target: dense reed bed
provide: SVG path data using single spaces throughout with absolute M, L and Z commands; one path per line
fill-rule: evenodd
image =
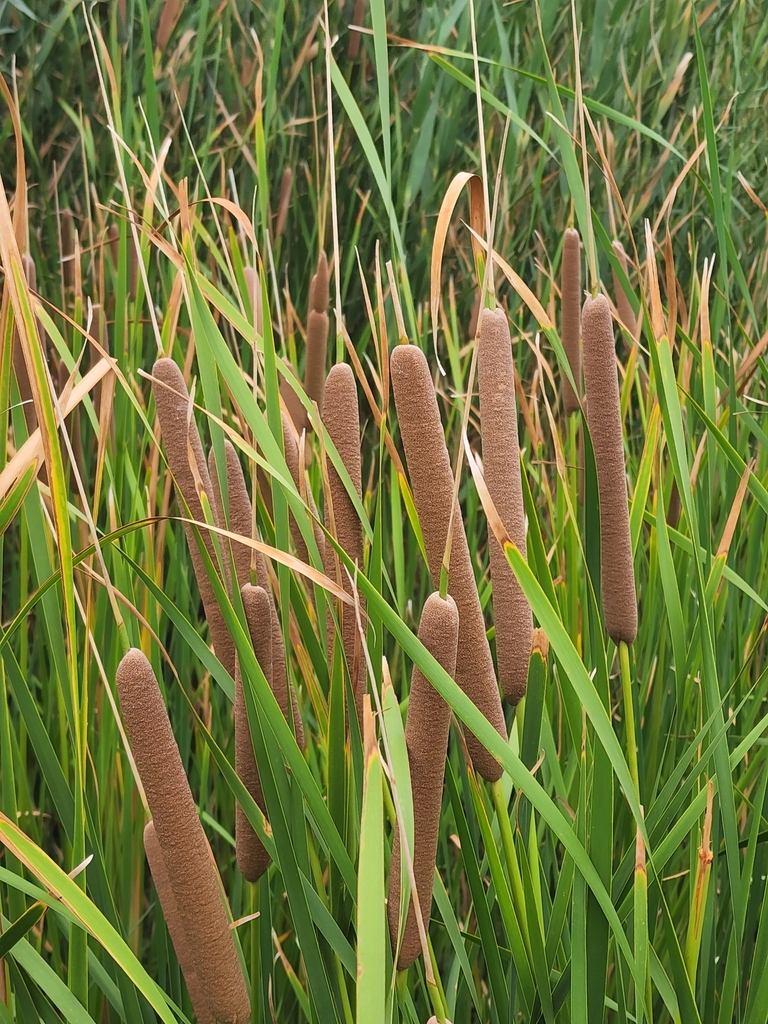
M 329 4 L 327 11 L 302 5 L 129 0 L 86 7 L 46 0 L 3 8 L 0 224 L 0 542 L 4 567 L 0 648 L 0 1023 L 499 1024 L 719 1024 L 768 1020 L 768 807 L 766 642 L 768 451 L 766 431 L 765 83 L 768 28 L 758 5 L 612 5 L 508 4 Z

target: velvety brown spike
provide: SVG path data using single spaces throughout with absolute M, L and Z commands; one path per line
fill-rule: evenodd
M 66 288 L 74 287 L 75 275 L 74 256 L 75 252 L 74 223 L 72 211 L 67 208 L 61 210 L 61 234 L 62 256 L 62 268 L 64 284 Z
M 285 229 L 290 203 L 293 180 L 293 170 L 291 166 L 287 165 L 284 169 L 282 176 L 275 232 L 277 237 L 281 236 Z
M 250 1003 L 210 848 L 202 828 L 165 707 L 153 670 L 142 652 L 134 648 L 125 655 L 118 668 L 116 680 L 125 725 L 135 763 L 145 791 L 180 919 L 189 944 L 195 973 L 207 998 L 212 1017 L 219 1024 L 246 1024 L 250 1019 Z
M 119 259 L 119 249 L 120 229 L 118 224 L 112 222 L 108 229 L 108 241 L 115 270 L 117 270 Z
M 510 538 L 525 558 L 526 554 L 525 514 L 523 502 L 511 338 L 506 314 L 501 308 L 484 310 L 481 316 L 478 350 L 478 371 L 483 463 L 486 483 L 490 496 Z M 499 682 L 506 699 L 516 705 L 525 694 L 531 649 L 533 625 L 531 609 L 501 547 L 489 529 L 490 562 Z
M 168 463 L 179 491 L 189 510 L 191 518 L 198 522 L 206 523 L 195 479 L 196 474 L 209 500 L 213 504 L 212 487 L 198 431 L 193 416 L 187 425 L 189 397 L 181 371 L 171 358 L 161 358 L 153 366 L 153 392 Z M 225 623 L 203 563 L 192 528 L 185 524 L 189 550 L 216 655 L 230 674 L 234 672 L 235 653 L 233 642 Z M 212 560 L 216 564 L 214 545 L 209 531 L 203 527 L 200 534 Z M 190 465 L 190 450 L 195 467 L 195 475 Z
M 356 60 L 359 52 L 361 35 L 358 31 L 350 29 L 348 48 L 348 58 L 351 60 Z M 357 26 L 362 26 L 365 9 L 365 0 L 356 0 L 353 17 L 353 24 Z
M 197 975 L 190 945 L 185 933 L 153 822 L 149 821 L 145 827 L 143 836 L 145 851 L 161 908 L 189 993 L 198 1024 L 215 1024 L 208 1002 Z
M 434 386 L 424 352 L 414 345 L 398 345 L 391 353 L 391 376 L 399 424 L 416 507 L 424 538 L 433 585 L 438 588 L 448 531 L 453 495 L 453 477 Z M 456 681 L 498 732 L 506 739 L 506 728 L 488 640 L 461 513 L 457 505 L 454 521 L 448 590 L 455 600 L 459 615 L 459 632 Z M 495 782 L 501 775 L 501 766 L 471 733 L 466 731 L 467 744 L 474 766 L 486 780 Z
M 614 337 L 609 303 L 603 294 L 594 299 L 588 298 L 584 305 L 582 319 L 585 383 L 588 400 L 588 424 L 596 461 L 600 507 L 602 600 L 607 632 L 617 644 L 620 640 L 632 645 L 637 631 L 637 606 L 629 521 L 626 475 Z
M 581 254 L 579 233 L 574 229 L 567 229 L 564 234 L 561 270 L 561 339 L 577 388 L 581 389 Z M 566 376 L 561 375 L 561 389 L 564 412 L 568 415 L 579 409 L 578 398 Z
M 286 379 L 281 378 L 280 385 L 280 395 L 283 401 L 286 411 L 292 422 L 295 428 L 296 432 L 299 436 L 306 430 L 308 432 L 311 428 L 310 422 L 306 411 L 296 392 Z M 296 375 L 295 370 L 291 367 L 292 372 Z
M 156 49 L 161 52 L 164 52 L 179 18 L 182 10 L 182 4 L 181 0 L 165 0 L 157 31 L 156 40 Z
M 325 384 L 324 413 L 324 424 L 341 458 L 359 497 L 362 497 L 361 441 L 357 389 L 353 371 L 347 364 L 339 363 L 331 369 Z M 363 534 L 361 522 L 353 503 L 340 477 L 332 463 L 328 460 L 329 484 L 337 542 L 362 571 L 363 565 Z M 363 696 L 366 688 L 366 665 L 361 651 L 354 607 L 342 605 L 340 612 L 343 645 L 349 671 L 354 672 L 356 646 L 358 667 L 357 678 L 353 680 L 353 689 L 359 721 L 362 729 Z M 331 546 L 326 546 L 326 573 L 332 580 L 336 578 L 335 553 Z M 340 583 L 349 594 L 353 592 L 346 570 L 342 567 Z
M 263 334 L 263 323 L 261 293 L 261 287 L 258 273 L 251 266 L 244 266 L 244 274 L 250 299 L 256 333 L 261 337 Z
M 637 319 L 626 293 L 615 271 L 612 272 L 616 305 L 620 319 L 634 339 L 636 335 Z M 613 250 L 626 276 L 629 271 L 629 264 L 627 255 L 621 242 L 615 239 L 612 244 Z
M 263 588 L 269 601 L 272 642 L 272 669 L 275 692 L 284 692 L 288 684 L 285 651 L 281 627 L 272 595 L 266 563 L 263 555 L 244 544 L 232 543 L 238 590 L 250 583 L 251 569 L 251 556 L 253 555 L 259 589 Z M 229 530 L 247 538 L 253 534 L 252 508 L 245 479 L 235 448 L 229 440 L 225 439 L 229 508 Z M 212 485 L 214 513 L 217 525 L 225 529 L 220 489 L 214 453 L 211 449 L 208 462 Z M 299 745 L 303 750 L 305 745 L 304 731 L 294 692 L 291 686 L 294 730 Z
M 33 395 L 23 350 L 17 328 L 14 326 L 13 337 L 13 363 L 18 385 L 28 432 L 30 434 L 38 427 L 38 421 L 33 399 Z M 36 291 L 36 270 L 34 262 L 29 254 L 24 254 L 23 259 L 23 267 L 27 283 L 31 291 Z M 38 323 L 41 339 L 44 343 L 44 337 Z
M 445 767 L 451 715 L 451 709 L 415 665 L 412 675 L 405 734 L 409 763 L 414 815 L 414 848 L 413 865 L 420 910 L 426 931 L 429 926 Z M 418 632 L 418 638 L 449 675 L 454 677 L 459 633 L 459 613 L 450 594 L 445 601 L 434 591 L 424 605 Z M 401 874 L 401 850 L 399 829 L 395 829 L 388 894 L 388 915 L 392 947 L 396 948 L 400 910 Z M 416 960 L 421 951 L 415 908 L 411 899 L 397 968 L 403 971 Z
M 329 324 L 327 310 L 329 302 L 329 272 L 325 253 L 321 252 L 318 262 L 317 270 L 311 281 L 309 293 L 309 308 L 306 331 L 306 349 L 304 379 L 305 392 L 317 405 L 322 415 L 323 396 L 326 368 L 327 343 Z
M 290 474 L 299 493 L 303 493 L 299 473 L 299 451 L 294 435 L 285 415 L 283 415 L 282 422 L 285 460 Z M 306 564 L 310 561 L 307 547 L 297 523 L 291 514 L 289 518 L 291 531 L 298 558 Z M 314 528 L 314 533 L 319 552 L 325 565 L 325 536 L 315 521 Z M 308 488 L 303 488 L 306 492 L 306 502 L 316 518 L 317 512 L 313 497 Z
M 246 584 L 241 591 L 248 626 L 256 657 L 268 683 L 274 692 L 272 634 L 269 597 L 264 589 Z M 235 675 L 235 761 L 237 774 L 261 810 L 267 812 L 254 754 L 248 719 L 239 663 Z M 270 857 L 239 804 L 236 808 L 236 854 L 240 871 L 248 881 L 255 882 L 266 870 L 270 861 Z M 287 711 L 287 694 L 284 686 L 282 695 L 275 694 L 285 716 Z

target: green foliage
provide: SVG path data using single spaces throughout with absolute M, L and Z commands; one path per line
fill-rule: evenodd
M 3 623 L 0 639 L 0 901 L 2 905 L 0 1020 L 138 1023 L 191 1019 L 191 1005 L 146 866 L 141 832 L 148 817 L 125 742 L 113 683 L 126 646 L 142 646 L 162 683 L 174 732 L 231 907 L 250 984 L 253 1022 L 475 1022 L 657 1021 L 758 1024 L 768 1018 L 768 767 L 765 762 L 768 439 L 760 417 L 766 400 L 765 91 L 767 22 L 759 5 L 592 0 L 571 6 L 479 0 L 474 7 L 487 165 L 481 163 L 468 0 L 330 5 L 331 55 L 326 63 L 324 9 L 295 2 L 183 4 L 167 46 L 154 48 L 165 1 L 126 0 L 85 9 L 75 2 L 0 0 L 1 70 L 19 106 L 27 191 L 19 187 L 13 118 L 0 121 L 0 245 L 4 273 L 0 360 Z M 414 637 L 420 610 L 432 587 L 399 444 L 385 356 L 402 331 L 446 370 L 437 383 L 450 455 L 480 450 L 475 401 L 463 426 L 472 355 L 468 327 L 478 287 L 465 210 L 454 215 L 443 262 L 437 353 L 431 353 L 430 266 L 435 220 L 450 182 L 462 170 L 486 175 L 496 212 L 494 248 L 538 299 L 538 308 L 495 267 L 496 296 L 513 325 L 529 562 L 510 546 L 507 554 L 545 634 L 531 659 L 528 696 L 508 715 L 506 744 Z M 146 379 L 159 351 L 173 356 L 195 386 L 196 417 L 207 448 L 232 438 L 256 494 L 257 538 L 272 549 L 278 611 L 308 743 L 301 752 L 249 646 L 239 603 L 220 597 L 239 655 L 269 824 L 234 773 L 233 680 L 212 652 Z M 361 386 L 364 564 L 355 582 L 367 605 L 372 719 L 346 733 L 347 668 L 326 654 L 326 594 L 310 505 L 286 468 L 280 417 L 280 381 L 301 379 L 308 286 L 320 251 L 339 248 L 331 286 L 332 358 L 350 358 Z M 613 270 L 641 320 L 636 340 L 616 330 L 639 615 L 638 641 L 619 652 L 601 624 L 597 493 L 591 442 L 559 410 L 559 271 L 563 228 L 576 224 L 586 244 L 586 289 L 614 295 Z M 429 937 L 430 962 L 394 972 L 383 898 L 397 807 L 413 818 L 402 728 L 414 662 L 504 766 L 503 780 L 491 788 L 467 767 L 459 729 L 451 728 Z M 490 638 L 494 621 L 486 517 L 476 478 L 464 467 L 459 495 Z M 274 857 L 269 873 L 252 886 L 237 873 L 233 831 L 237 799 Z M 15 314 L 30 355 L 43 443 L 34 450 L 11 349 Z M 329 437 L 319 423 L 306 441 L 307 486 L 321 511 L 328 460 L 353 487 Z M 265 329 L 257 336 L 246 267 L 257 266 Z M 73 256 L 62 251 L 61 209 L 72 209 L 79 240 Z M 284 232 L 276 234 L 284 168 L 294 173 Z M 296 520 L 312 569 L 299 571 L 290 529 Z M 33 256 L 37 291 L 25 289 L 19 255 Z M 627 277 L 610 246 L 619 237 L 631 259 Z M 78 402 L 58 430 L 61 405 Z M 367 31 L 350 51 L 357 19 Z

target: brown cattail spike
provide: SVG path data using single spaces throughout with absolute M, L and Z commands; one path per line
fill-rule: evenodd
M 414 817 L 414 846 L 413 865 L 420 910 L 426 931 L 429 925 L 443 786 L 451 713 L 450 708 L 417 667 L 413 667 L 405 735 L 408 754 Z M 454 677 L 459 633 L 459 613 L 450 594 L 445 601 L 435 591 L 424 605 L 418 632 L 419 640 L 450 676 Z M 400 833 L 397 828 L 394 838 L 388 893 L 388 916 L 393 951 L 396 946 L 400 913 L 401 871 Z M 414 904 L 411 899 L 397 964 L 398 970 L 404 970 L 413 963 L 421 951 L 421 947 Z
M 310 431 L 311 425 L 305 408 L 291 384 L 283 377 L 280 382 L 280 395 L 285 407 L 287 414 L 290 418 L 299 437 L 303 431 Z M 290 367 L 295 376 L 295 371 Z
M 132 649 L 124 656 L 118 668 L 116 679 L 124 721 L 135 763 L 144 788 L 181 922 L 191 949 L 191 959 L 202 989 L 206 994 L 213 1019 L 219 1024 L 246 1024 L 250 1019 L 250 1003 L 210 848 L 201 825 L 158 685 L 148 659 L 137 649 Z
M 587 419 L 596 461 L 600 505 L 602 601 L 607 632 L 617 644 L 622 641 L 632 645 L 637 631 L 637 607 L 628 508 L 627 489 L 614 336 L 609 304 L 604 295 L 585 301 L 582 318 L 584 345 L 584 371 L 588 406 Z
M 325 385 L 324 408 L 324 424 L 350 477 L 358 497 L 362 497 L 361 440 L 356 382 L 353 372 L 347 364 L 341 363 L 331 369 Z M 337 471 L 329 460 L 328 469 L 329 484 L 337 542 L 350 558 L 363 570 L 363 535 L 361 522 L 353 503 Z M 345 655 L 350 673 L 354 672 L 356 648 L 358 670 L 352 684 L 358 717 L 362 729 L 362 709 L 366 678 L 365 661 L 361 653 L 354 607 L 342 605 L 340 610 L 341 630 Z M 336 578 L 335 553 L 329 545 L 326 549 L 326 573 L 332 578 Z M 351 595 L 352 589 L 346 569 L 341 567 L 341 577 L 338 581 Z
M 272 643 L 272 669 L 275 693 L 284 692 L 288 684 L 284 643 L 279 620 L 270 587 L 268 572 L 264 556 L 246 545 L 233 542 L 233 552 L 238 590 L 251 582 L 251 561 L 253 557 L 258 584 L 265 592 L 269 601 Z M 245 537 L 251 536 L 253 526 L 251 502 L 242 469 L 235 449 L 231 442 L 225 439 L 224 445 L 226 458 L 229 508 L 229 530 Z M 213 494 L 213 505 L 216 523 L 220 528 L 225 528 L 225 520 L 214 453 L 211 449 L 208 462 Z M 304 748 L 305 743 L 303 726 L 294 693 L 291 686 L 294 729 L 300 748 Z
M 561 269 L 561 339 L 577 389 L 581 389 L 581 254 L 579 233 L 574 229 L 567 229 L 564 235 Z M 564 412 L 569 415 L 579 409 L 578 395 L 574 390 L 566 376 L 562 374 L 561 385 Z
M 279 201 L 275 231 L 276 237 L 280 237 L 283 233 L 286 225 L 290 202 L 293 180 L 293 170 L 289 164 L 284 169 L 281 182 Z
M 434 386 L 424 353 L 415 345 L 399 345 L 391 353 L 391 376 L 399 424 L 416 507 L 424 538 L 433 585 L 438 589 L 453 501 L 454 482 Z M 457 505 L 454 517 L 448 589 L 458 608 L 459 628 L 456 681 L 500 735 L 506 738 L 506 728 L 489 645 L 462 518 Z M 494 782 L 501 777 L 501 766 L 471 733 L 466 732 L 467 745 L 475 767 L 486 780 Z
M 321 413 L 323 406 L 323 391 L 325 379 L 327 344 L 329 325 L 327 310 L 329 302 L 329 272 L 325 253 L 321 252 L 318 262 L 317 270 L 311 281 L 309 295 L 309 308 L 306 333 L 306 353 L 304 383 L 306 393 L 311 400 L 316 402 Z
M 198 1024 L 215 1024 L 205 993 L 202 988 L 196 972 L 190 944 L 185 933 L 153 822 L 149 821 L 145 827 L 143 837 L 145 851 L 162 911 L 190 997 Z
M 248 720 L 241 673 L 238 662 L 235 675 L 235 761 L 237 774 L 261 810 L 266 811 Z M 242 588 L 242 598 L 255 655 L 269 685 L 273 689 L 273 655 L 269 599 L 265 589 L 248 584 Z M 269 855 L 238 803 L 236 810 L 236 852 L 239 869 L 248 881 L 255 882 L 266 871 L 270 860 Z M 285 690 L 281 697 L 275 693 L 285 715 L 287 710 Z
M 317 511 L 311 491 L 303 486 L 299 469 L 299 450 L 290 424 L 284 414 L 282 420 L 283 431 L 284 453 L 287 467 L 296 487 L 300 494 L 306 493 L 307 504 L 314 517 L 313 524 L 315 538 L 322 560 L 325 565 L 325 537 L 317 522 Z M 307 547 L 303 537 L 294 517 L 290 515 L 290 528 L 298 557 L 307 565 L 310 561 Z
M 636 336 L 637 319 L 626 292 L 616 272 L 612 270 L 616 306 L 618 311 L 619 317 L 624 326 L 633 338 Z M 612 247 L 625 275 L 628 276 L 629 264 L 627 255 L 621 242 L 614 239 Z
M 188 420 L 189 398 L 181 371 L 171 358 L 160 358 L 153 367 L 153 392 L 169 466 L 192 519 L 201 523 L 206 523 L 197 487 L 196 477 L 211 502 L 213 502 L 211 483 L 198 431 L 193 417 Z M 229 673 L 233 675 L 235 658 L 234 645 L 217 602 L 191 526 L 185 524 L 189 550 L 216 655 Z M 211 558 L 216 565 L 215 549 L 209 531 L 201 527 L 200 534 Z M 190 452 L 195 470 L 190 464 Z
M 514 370 L 508 321 L 503 309 L 485 309 L 481 315 L 478 350 L 478 371 L 483 463 L 488 491 L 509 537 L 525 558 L 526 552 L 526 537 L 516 410 Z M 506 699 L 516 705 L 524 695 L 526 689 L 533 628 L 531 609 L 501 547 L 489 530 L 490 559 L 499 682 Z

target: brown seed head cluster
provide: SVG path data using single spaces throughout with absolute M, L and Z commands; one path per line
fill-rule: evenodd
M 561 339 L 576 386 L 580 389 L 582 372 L 581 337 L 581 250 L 579 233 L 574 229 L 567 229 L 564 235 L 561 271 Z M 562 375 L 562 398 L 564 411 L 568 415 L 579 409 L 578 395 L 574 390 L 567 378 Z

